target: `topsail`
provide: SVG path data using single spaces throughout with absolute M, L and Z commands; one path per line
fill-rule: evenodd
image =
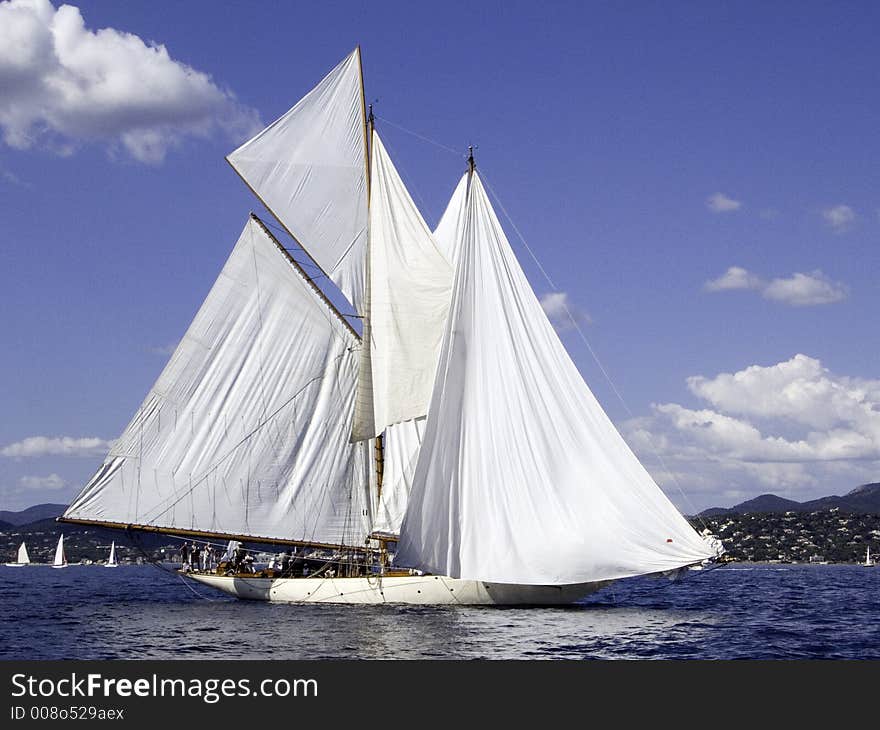
M 228 155 L 227 159 L 244 180 L 349 300 L 358 314 L 363 311 L 364 281 L 364 261 L 367 232 L 366 138 L 359 49 L 355 49 L 291 109 L 256 136 Z

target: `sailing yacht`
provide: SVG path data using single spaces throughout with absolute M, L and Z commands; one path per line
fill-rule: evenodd
M 57 568 L 66 568 L 68 564 L 65 554 L 63 544 L 64 538 L 63 534 L 59 537 L 53 562 L 50 567 Z
M 115 540 L 111 544 L 110 554 L 105 566 L 109 568 L 118 567 L 115 550 Z
M 17 557 L 15 562 L 10 562 L 4 563 L 8 567 L 23 567 L 30 564 L 29 556 L 27 551 L 26 544 L 22 542 L 17 551 Z
M 360 48 L 355 49 L 289 111 L 226 157 L 231 166 L 284 230 L 283 242 L 252 212 L 222 271 L 169 362 L 99 469 L 66 511 L 61 521 L 231 542 L 227 558 L 216 571 L 194 571 L 191 578 L 241 598 L 285 602 L 456 604 L 555 604 L 575 602 L 618 578 L 676 572 L 721 555 L 722 545 L 697 533 L 644 469 L 600 406 L 569 356 L 525 277 L 489 199 L 472 153 L 436 231 L 429 230 L 382 142 L 372 110 L 365 105 Z M 237 542 L 278 544 L 293 551 L 282 570 L 251 571 L 235 559 Z
M 866 550 L 866 554 L 865 561 L 859 565 L 865 567 L 876 567 L 876 561 L 871 557 L 870 546 L 868 546 Z

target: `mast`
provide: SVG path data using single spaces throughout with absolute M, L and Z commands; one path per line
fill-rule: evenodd
M 375 120 L 372 103 L 367 106 L 365 100 L 363 69 L 360 44 L 357 48 L 360 73 L 360 80 L 362 107 L 364 118 L 366 187 L 367 195 L 367 251 L 365 271 L 366 280 L 365 285 L 365 291 L 369 291 L 370 263 L 370 240 L 369 217 L 371 198 L 371 170 L 372 142 L 375 125 Z M 383 483 L 384 465 L 384 434 L 378 434 L 375 438 L 374 456 L 377 488 L 377 503 L 381 496 Z M 364 336 L 363 341 L 363 347 L 370 347 L 369 338 Z M 364 315 L 365 335 L 369 313 L 365 311 Z
M 471 191 L 471 185 L 476 167 L 473 151 L 474 149 L 473 145 L 468 145 L 467 170 L 467 177 L 466 200 L 469 199 Z

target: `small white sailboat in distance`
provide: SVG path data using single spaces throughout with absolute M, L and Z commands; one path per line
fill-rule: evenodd
M 111 543 L 111 548 L 109 557 L 105 567 L 118 567 L 118 563 L 116 559 L 115 548 L 115 541 Z
M 30 564 L 30 561 L 25 542 L 23 542 L 18 549 L 17 558 L 16 562 L 8 562 L 4 564 L 8 567 L 23 567 Z
M 59 538 L 53 563 L 51 564 L 53 568 L 65 568 L 68 564 L 64 551 L 63 540 L 63 533 Z
M 860 564 L 863 567 L 876 567 L 876 562 L 871 556 L 870 550 L 870 546 L 867 547 L 866 557 L 864 562 Z

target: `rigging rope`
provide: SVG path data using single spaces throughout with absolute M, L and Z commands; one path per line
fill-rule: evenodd
M 378 115 L 374 117 L 390 125 L 423 141 L 430 143 L 463 159 L 467 156 L 460 151 L 429 138 Z

